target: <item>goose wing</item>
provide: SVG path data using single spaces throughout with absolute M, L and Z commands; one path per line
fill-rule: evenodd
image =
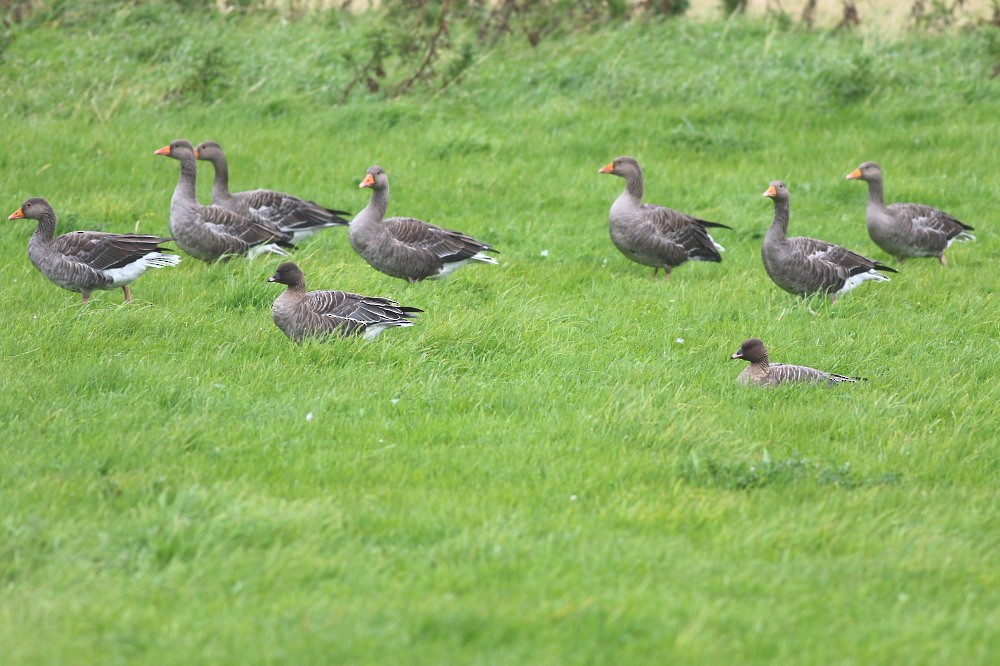
M 68 259 L 80 262 L 97 270 L 115 269 L 124 267 L 151 253 L 165 250 L 158 245 L 173 239 L 149 235 L 135 234 L 118 234 L 88 231 L 78 231 L 65 234 L 53 240 L 52 248 Z

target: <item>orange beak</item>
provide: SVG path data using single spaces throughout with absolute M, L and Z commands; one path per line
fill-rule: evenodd
M 199 152 L 197 148 L 195 148 L 194 153 L 195 158 L 198 159 L 199 159 Z
M 154 155 L 160 155 L 171 156 L 171 150 L 169 145 L 166 146 L 155 151 Z
M 373 187 L 375 182 L 372 174 L 367 174 L 363 180 L 359 185 L 359 188 Z
M 762 196 L 767 197 L 772 197 L 776 196 L 776 188 L 773 186 L 769 186 L 769 188 L 764 192 Z
M 598 173 L 611 173 L 613 172 L 614 164 L 610 163 L 600 169 Z
M 8 220 L 21 219 L 24 217 L 22 208 L 19 207 L 16 211 L 9 215 Z
M 845 179 L 861 179 L 862 175 L 859 168 L 846 175 Z

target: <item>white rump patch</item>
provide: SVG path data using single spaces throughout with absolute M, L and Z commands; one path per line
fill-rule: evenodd
M 946 248 L 950 246 L 953 242 L 965 242 L 976 241 L 975 236 L 965 231 L 963 231 L 953 238 L 947 241 Z
M 477 261 L 497 265 L 498 261 L 483 252 L 479 252 L 468 259 L 461 260 L 461 261 L 445 263 L 439 272 L 432 277 L 438 278 L 445 277 L 466 264 L 471 261 Z
M 840 295 L 846 293 L 866 281 L 872 280 L 880 282 L 891 281 L 888 277 L 878 273 L 872 268 L 870 271 L 849 277 L 842 288 L 835 292 L 835 295 Z
M 374 339 L 385 330 L 391 327 L 406 327 L 413 326 L 413 322 L 404 320 L 402 321 L 394 321 L 386 323 L 376 324 L 372 324 L 367 327 L 362 337 L 365 340 L 370 340 Z
M 292 256 L 289 252 L 275 243 L 268 243 L 253 247 L 248 251 L 246 255 L 248 259 L 253 259 L 262 254 L 269 253 L 284 256 Z
M 123 267 L 112 269 L 106 269 L 101 272 L 113 280 L 111 287 L 120 287 L 132 283 L 149 268 L 159 268 L 177 265 L 181 261 L 179 256 L 157 252 L 153 252 Z
M 726 252 L 725 248 L 718 243 L 713 239 L 711 235 L 707 234 L 708 238 L 718 252 Z

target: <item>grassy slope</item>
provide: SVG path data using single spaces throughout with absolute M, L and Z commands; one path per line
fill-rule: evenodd
M 329 232 L 297 253 L 312 286 L 386 295 L 428 311 L 415 328 L 363 342 L 293 346 L 269 322 L 271 260 L 208 267 L 193 260 L 146 276 L 134 287 L 139 304 L 120 308 L 121 293 L 99 293 L 90 307 L 40 278 L 23 255 L 29 225 L 10 221 L 0 235 L 4 437 L 0 453 L 0 647 L 16 661 L 406 661 L 601 663 L 616 661 L 983 662 L 1000 650 L 1000 512 L 997 508 L 998 315 L 995 236 L 1000 84 L 984 77 L 991 63 L 975 38 L 915 38 L 892 44 L 771 31 L 764 25 L 636 24 L 528 48 L 515 40 L 482 60 L 464 83 L 436 96 L 334 104 L 346 78 L 337 54 L 358 38 L 349 26 L 210 19 L 137 9 L 88 23 L 39 26 L 19 32 L 0 69 L 2 197 L 10 213 L 26 196 L 47 195 L 61 214 L 61 227 L 166 232 L 166 211 L 178 167 L 151 152 L 176 137 L 215 138 L 228 148 L 235 188 L 269 185 L 357 211 L 369 196 L 356 186 L 369 164 L 385 165 L 394 185 L 391 209 L 472 233 L 502 248 L 502 267 L 471 267 L 444 282 L 409 285 L 375 273 L 351 253 L 344 233 Z M 863 187 L 842 177 L 865 158 L 884 164 L 889 199 L 933 202 L 978 228 L 979 242 L 952 249 L 950 269 L 914 260 L 890 284 L 866 285 L 817 317 L 768 282 L 757 256 L 772 205 L 759 195 L 774 177 L 789 181 L 794 232 L 828 238 L 886 260 L 865 235 Z M 606 212 L 623 183 L 595 171 L 618 154 L 635 154 L 647 169 L 647 198 L 734 226 L 715 237 L 729 248 L 725 263 L 683 266 L 665 283 L 617 254 L 607 239 Z M 773 357 L 871 378 L 869 384 L 838 389 L 739 390 L 728 355 L 750 334 L 770 342 Z M 219 67 L 232 85 L 217 104 L 163 100 L 168 90 L 188 84 L 213 32 L 227 50 Z

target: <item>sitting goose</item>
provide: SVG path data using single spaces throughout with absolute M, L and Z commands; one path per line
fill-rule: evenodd
M 272 307 L 272 320 L 291 339 L 297 343 L 311 337 L 324 338 L 335 334 L 344 337 L 361 333 L 365 339 L 373 339 L 388 327 L 407 327 L 413 325 L 412 318 L 423 310 L 400 305 L 394 301 L 382 298 L 368 297 L 346 292 L 328 290 L 307 292 L 303 273 L 294 262 L 285 262 L 280 265 L 268 281 L 287 285 L 286 289 L 275 301 Z
M 414 218 L 404 217 L 384 218 L 389 199 L 389 182 L 385 169 L 376 165 L 369 168 L 359 187 L 372 189 L 371 202 L 350 222 L 349 239 L 353 249 L 375 269 L 391 276 L 417 282 L 427 278 L 444 277 L 470 261 L 497 264 L 496 260 L 484 253 L 497 251 L 491 246 L 462 233 L 442 228 Z
M 825 383 L 829 385 L 845 382 L 867 381 L 860 377 L 852 377 L 826 372 L 803 366 L 769 363 L 768 352 L 762 341 L 756 338 L 751 338 L 743 342 L 739 350 L 732 355 L 730 359 L 742 359 L 751 363 L 737 376 L 737 382 L 745 385 L 766 386 L 775 386 L 783 382 Z
M 773 181 L 763 195 L 774 200 L 774 220 L 765 237 L 762 247 L 762 259 L 767 273 L 776 284 L 786 291 L 805 297 L 818 293 L 830 294 L 832 302 L 866 280 L 888 281 L 890 280 L 876 271 L 898 272 L 896 270 L 829 242 L 805 237 L 788 238 L 786 234 L 789 221 L 789 193 L 783 181 Z
M 643 173 L 635 158 L 624 156 L 599 169 L 599 173 L 606 173 L 626 178 L 626 188 L 611 206 L 609 217 L 610 236 L 615 246 L 628 258 L 638 263 L 654 267 L 654 277 L 660 268 L 664 269 L 666 278 L 670 275 L 671 269 L 689 260 L 721 262 L 720 252 L 725 249 L 713 240 L 706 230 L 707 227 L 731 229 L 725 225 L 700 219 L 665 207 L 642 203 L 643 191 Z
M 943 252 L 955 241 L 974 241 L 975 237 L 968 233 L 974 229 L 943 211 L 924 205 L 908 203 L 897 203 L 886 206 L 883 197 L 883 177 L 879 165 L 873 162 L 864 162 L 856 169 L 847 175 L 845 179 L 859 179 L 867 182 L 869 191 L 866 212 L 867 229 L 872 240 L 882 249 L 902 262 L 909 257 L 937 257 L 941 265 L 947 265 Z
M 28 252 L 30 260 L 37 269 L 55 284 L 65 289 L 81 293 L 83 303 L 87 303 L 93 290 L 123 289 L 125 302 L 132 302 L 130 285 L 148 269 L 177 265 L 181 257 L 164 253 L 159 244 L 174 239 L 142 234 L 118 234 L 89 231 L 77 231 L 54 237 L 58 217 L 45 198 L 31 198 L 24 202 L 8 219 L 33 219 L 39 222 L 29 242 Z
M 154 154 L 167 156 L 180 161 L 180 177 L 171 200 L 169 226 L 178 246 L 187 253 L 208 263 L 232 255 L 245 255 L 251 258 L 265 252 L 288 256 L 282 246 L 290 247 L 292 239 L 291 234 L 267 226 L 263 223 L 216 206 L 203 206 L 196 199 L 196 179 L 197 165 L 192 144 L 186 140 L 175 140 L 169 145 L 157 150 Z
M 195 148 L 196 159 L 212 162 L 215 173 L 211 196 L 213 204 L 244 216 L 255 217 L 266 221 L 267 224 L 292 235 L 292 243 L 297 243 L 314 235 L 321 230 L 335 226 L 346 226 L 350 222 L 344 217 L 350 214 L 345 211 L 326 208 L 316 203 L 285 193 L 263 189 L 232 193 L 228 190 L 228 165 L 221 146 L 216 141 L 205 141 Z

